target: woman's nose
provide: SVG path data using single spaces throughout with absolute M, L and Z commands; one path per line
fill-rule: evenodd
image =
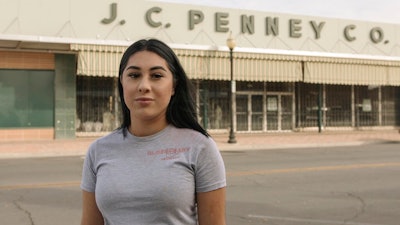
M 138 86 L 139 92 L 148 92 L 150 89 L 150 81 L 145 77 L 142 78 L 142 80 L 141 78 Z

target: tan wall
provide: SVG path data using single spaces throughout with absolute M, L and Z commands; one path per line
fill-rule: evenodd
M 92 43 L 128 45 L 139 38 L 155 37 L 171 44 L 196 45 L 207 46 L 211 48 L 224 47 L 226 51 L 226 41 L 230 30 L 237 43 L 237 47 L 248 48 L 312 51 L 320 52 L 396 56 L 400 56 L 400 24 L 379 23 L 368 21 L 359 21 L 278 13 L 274 12 L 244 10 L 240 9 L 214 7 L 143 0 L 122 0 L 118 1 L 76 0 L 31 0 L 27 1 L 3 0 L 0 9 L 0 43 L 8 47 L 18 45 L 19 41 L 42 43 Z M 267 33 L 266 19 L 278 19 L 278 34 Z M 202 13 L 202 19 L 191 26 L 190 14 L 193 11 Z M 375 29 L 381 30 L 382 38 L 375 42 L 371 40 L 371 32 Z M 111 17 L 110 12 L 113 3 L 116 7 L 116 14 Z M 252 26 L 242 21 L 249 21 L 241 18 L 253 18 Z M 108 23 L 101 22 L 109 18 L 114 18 Z M 216 28 L 222 21 L 223 25 L 221 30 Z M 225 15 L 222 19 L 216 15 Z M 372 32 L 375 36 L 379 36 L 377 32 Z M 4 43 L 11 39 L 13 43 Z M 160 11 L 152 11 L 155 7 Z M 291 31 L 296 30 L 293 36 Z

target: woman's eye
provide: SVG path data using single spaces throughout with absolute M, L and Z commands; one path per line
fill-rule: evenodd
M 128 77 L 132 78 L 136 78 L 140 76 L 140 74 L 138 73 L 130 73 L 129 72 Z
M 156 73 L 151 76 L 155 79 L 159 79 L 163 77 L 163 75 L 158 73 Z

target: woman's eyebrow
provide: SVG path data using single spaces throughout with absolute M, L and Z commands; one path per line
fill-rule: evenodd
M 160 69 L 164 71 L 167 71 L 164 67 L 160 66 L 153 66 L 155 67 L 151 67 L 150 70 L 156 70 Z
M 140 67 L 134 66 L 130 66 L 125 69 L 126 70 L 132 69 L 135 70 L 140 70 Z
M 150 70 L 156 70 L 160 69 L 164 71 L 167 71 L 164 67 L 160 66 L 153 66 L 155 67 L 151 67 Z M 141 70 L 141 68 L 137 66 L 130 66 L 125 69 L 126 70 L 132 69 L 135 70 Z

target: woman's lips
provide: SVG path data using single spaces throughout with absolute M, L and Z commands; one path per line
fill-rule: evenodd
M 135 99 L 135 101 L 142 105 L 147 105 L 154 101 L 154 99 L 147 97 L 139 97 Z

